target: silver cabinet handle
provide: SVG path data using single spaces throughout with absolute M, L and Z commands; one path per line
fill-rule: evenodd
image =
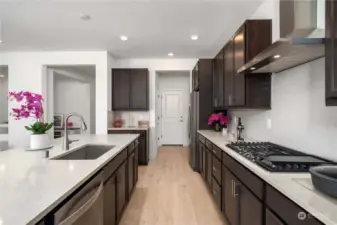
M 213 153 L 216 154 L 216 151 L 213 147 Z
M 216 172 L 218 171 L 216 169 L 213 165 L 213 171 Z
M 216 192 L 213 188 L 212 193 L 213 191 L 213 195 L 216 195 Z
M 231 180 L 231 184 L 232 192 L 232 196 L 234 196 L 233 191 L 233 180 Z
M 234 190 L 233 196 L 235 197 L 239 195 L 236 193 L 236 182 L 234 180 L 234 185 L 232 186 L 234 186 L 233 190 Z

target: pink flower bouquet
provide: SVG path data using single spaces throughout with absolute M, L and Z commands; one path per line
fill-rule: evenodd
M 212 113 L 208 119 L 208 125 L 209 125 L 213 127 L 215 131 L 221 131 L 222 128 L 227 127 L 227 125 L 230 119 L 227 115 L 226 117 L 223 113 Z
M 44 113 L 42 104 L 43 100 L 42 96 L 39 94 L 33 93 L 26 91 L 22 91 L 18 92 L 9 92 L 9 101 L 15 101 L 21 104 L 19 108 L 12 108 L 12 112 L 9 114 L 16 120 L 27 118 L 33 118 L 37 121 L 32 125 L 24 127 L 30 131 L 34 134 L 45 134 L 48 130 L 52 128 L 53 123 L 43 123 L 43 113 Z

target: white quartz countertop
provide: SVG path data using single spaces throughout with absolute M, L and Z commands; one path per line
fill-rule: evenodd
M 258 165 L 250 161 L 229 148 L 225 146 L 234 139 L 228 136 L 224 136 L 220 133 L 208 130 L 200 130 L 199 133 L 239 162 L 276 189 L 323 223 L 327 225 L 337 225 L 337 199 L 326 195 L 314 189 L 311 181 L 311 177 L 309 173 L 275 173 L 269 172 Z
M 44 158 L 45 152 L 30 152 L 23 149 L 13 149 L 0 152 L 0 225 L 17 225 L 34 224 L 41 219 L 51 210 L 71 193 L 99 170 L 122 150 L 139 136 L 138 134 L 115 134 L 111 135 L 97 135 L 75 136 L 81 141 L 71 144 L 70 152 L 86 144 L 103 144 L 114 145 L 115 147 L 97 159 L 93 160 L 52 160 Z M 65 153 L 60 146 L 62 138 L 55 140 L 55 147 L 50 150 L 50 158 Z M 70 138 L 74 139 L 72 135 Z
M 122 127 L 118 128 L 112 127 L 113 128 L 108 128 L 108 130 L 147 130 L 150 128 L 135 127 Z

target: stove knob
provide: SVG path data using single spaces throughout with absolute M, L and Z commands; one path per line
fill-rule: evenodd
M 294 164 L 293 167 L 294 170 L 296 170 L 300 169 L 300 166 L 298 164 Z
M 289 164 L 285 164 L 284 168 L 287 170 L 291 170 L 292 168 L 293 167 Z
M 306 170 L 308 169 L 308 166 L 304 164 L 302 164 L 301 167 L 301 169 Z

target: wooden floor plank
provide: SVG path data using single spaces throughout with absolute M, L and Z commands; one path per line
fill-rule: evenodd
M 139 180 L 133 194 L 120 223 L 122 225 L 227 225 L 212 199 L 200 174 L 193 171 L 188 164 L 188 149 L 184 147 L 161 147 L 158 152 L 157 158 L 151 161 L 148 166 L 139 168 Z

